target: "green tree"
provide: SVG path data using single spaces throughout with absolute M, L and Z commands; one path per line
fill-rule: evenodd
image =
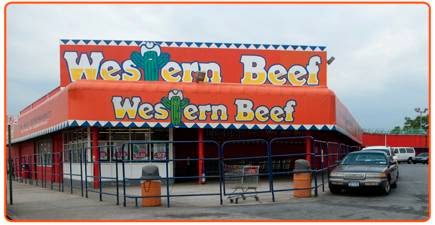
M 401 132 L 401 127 L 400 126 L 396 126 L 389 132 L 392 134 L 400 134 Z
M 421 116 L 417 116 L 414 118 L 406 117 L 404 118 L 405 120 L 404 124 L 402 128 L 400 126 L 396 126 L 389 132 L 394 134 L 405 133 L 419 133 L 423 132 L 420 129 L 420 124 L 421 122 L 421 127 L 424 132 L 427 132 L 428 128 L 428 115 L 425 115 Z

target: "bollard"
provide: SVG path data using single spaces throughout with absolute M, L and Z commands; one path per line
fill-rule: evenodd
M 158 167 L 156 166 L 151 165 L 149 166 L 144 166 L 142 169 L 141 185 L 142 205 L 143 207 L 160 206 L 161 204 L 161 184 Z M 157 197 L 152 197 L 154 196 L 159 196 Z
M 293 175 L 293 188 L 296 189 L 300 189 L 298 190 L 294 190 L 293 195 L 294 197 L 299 198 L 311 197 L 311 179 L 312 179 L 311 175 L 310 166 L 308 161 L 303 159 L 299 159 L 295 161 L 295 167 Z

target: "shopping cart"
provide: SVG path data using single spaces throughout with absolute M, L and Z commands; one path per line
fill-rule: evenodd
M 244 200 L 250 197 L 255 198 L 256 201 L 259 201 L 259 198 L 256 193 L 248 193 L 251 192 L 255 192 L 258 186 L 259 180 L 259 166 L 245 165 L 228 165 L 226 168 L 227 172 L 224 173 L 224 179 L 226 187 L 227 187 L 233 190 L 227 197 L 230 201 L 230 203 L 236 203 L 236 205 L 241 197 Z

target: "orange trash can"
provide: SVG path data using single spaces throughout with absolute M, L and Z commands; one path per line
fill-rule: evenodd
M 161 197 L 150 197 L 153 196 L 160 196 L 161 194 L 161 181 L 157 180 L 146 180 L 141 182 L 141 193 L 142 197 L 148 197 L 146 198 L 142 198 L 142 207 L 160 206 L 161 204 Z
M 312 180 L 309 162 L 305 160 L 300 159 L 295 161 L 295 168 L 293 176 L 293 188 L 296 189 L 302 189 L 300 190 L 294 190 L 293 192 L 293 196 L 297 198 L 302 198 L 311 197 L 311 188 Z
M 294 185 L 293 185 L 295 189 L 299 189 L 306 188 L 302 190 L 294 190 L 294 192 L 293 196 L 298 198 L 311 197 L 311 173 L 309 172 L 298 172 L 294 174 L 293 179 Z

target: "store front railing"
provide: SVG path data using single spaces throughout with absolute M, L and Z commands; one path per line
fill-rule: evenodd
M 82 197 L 89 198 L 91 193 L 95 193 L 100 201 L 115 198 L 117 206 L 121 203 L 126 208 L 132 201 L 135 206 L 139 206 L 139 200 L 146 198 L 164 198 L 166 207 L 171 207 L 171 202 L 174 198 L 215 196 L 218 204 L 223 205 L 225 198 L 232 200 L 234 195 L 240 193 L 234 192 L 234 188 L 242 188 L 242 196 L 270 195 L 272 203 L 278 200 L 276 194 L 280 192 L 289 192 L 301 190 L 290 186 L 292 176 L 298 172 L 293 169 L 296 159 L 307 159 L 311 164 L 311 168 L 305 172 L 311 173 L 313 181 L 311 186 L 306 188 L 312 191 L 314 196 L 318 196 L 319 189 L 324 192 L 330 170 L 336 166 L 338 161 L 350 152 L 359 150 L 359 146 L 350 146 L 339 143 L 316 140 L 312 137 L 289 137 L 275 138 L 270 140 L 260 139 L 231 140 L 220 143 L 212 140 L 196 141 L 128 141 L 114 145 L 99 146 L 96 148 L 80 146 L 69 148 L 63 152 L 28 155 L 13 159 L 13 177 L 18 182 L 27 183 L 64 192 L 65 188 L 73 195 L 78 188 Z M 129 190 L 145 180 L 140 177 L 141 167 L 146 165 L 156 165 L 161 173 L 162 195 L 144 196 Z M 170 189 L 180 181 L 197 183 L 201 181 L 217 183 L 215 189 L 204 191 L 196 191 L 194 185 L 190 193 L 176 193 Z M 198 174 L 197 170 L 184 175 L 176 174 L 174 167 L 179 165 L 192 164 L 196 165 L 200 162 L 204 164 L 205 174 Z M 204 144 L 205 156 L 201 158 L 195 153 L 197 144 Z M 181 149 L 190 149 L 190 154 L 175 155 L 174 147 Z M 289 180 L 289 186 L 283 186 L 277 184 L 283 180 Z M 138 145 L 144 148 L 137 151 L 130 150 Z M 126 154 L 124 148 L 129 150 Z

